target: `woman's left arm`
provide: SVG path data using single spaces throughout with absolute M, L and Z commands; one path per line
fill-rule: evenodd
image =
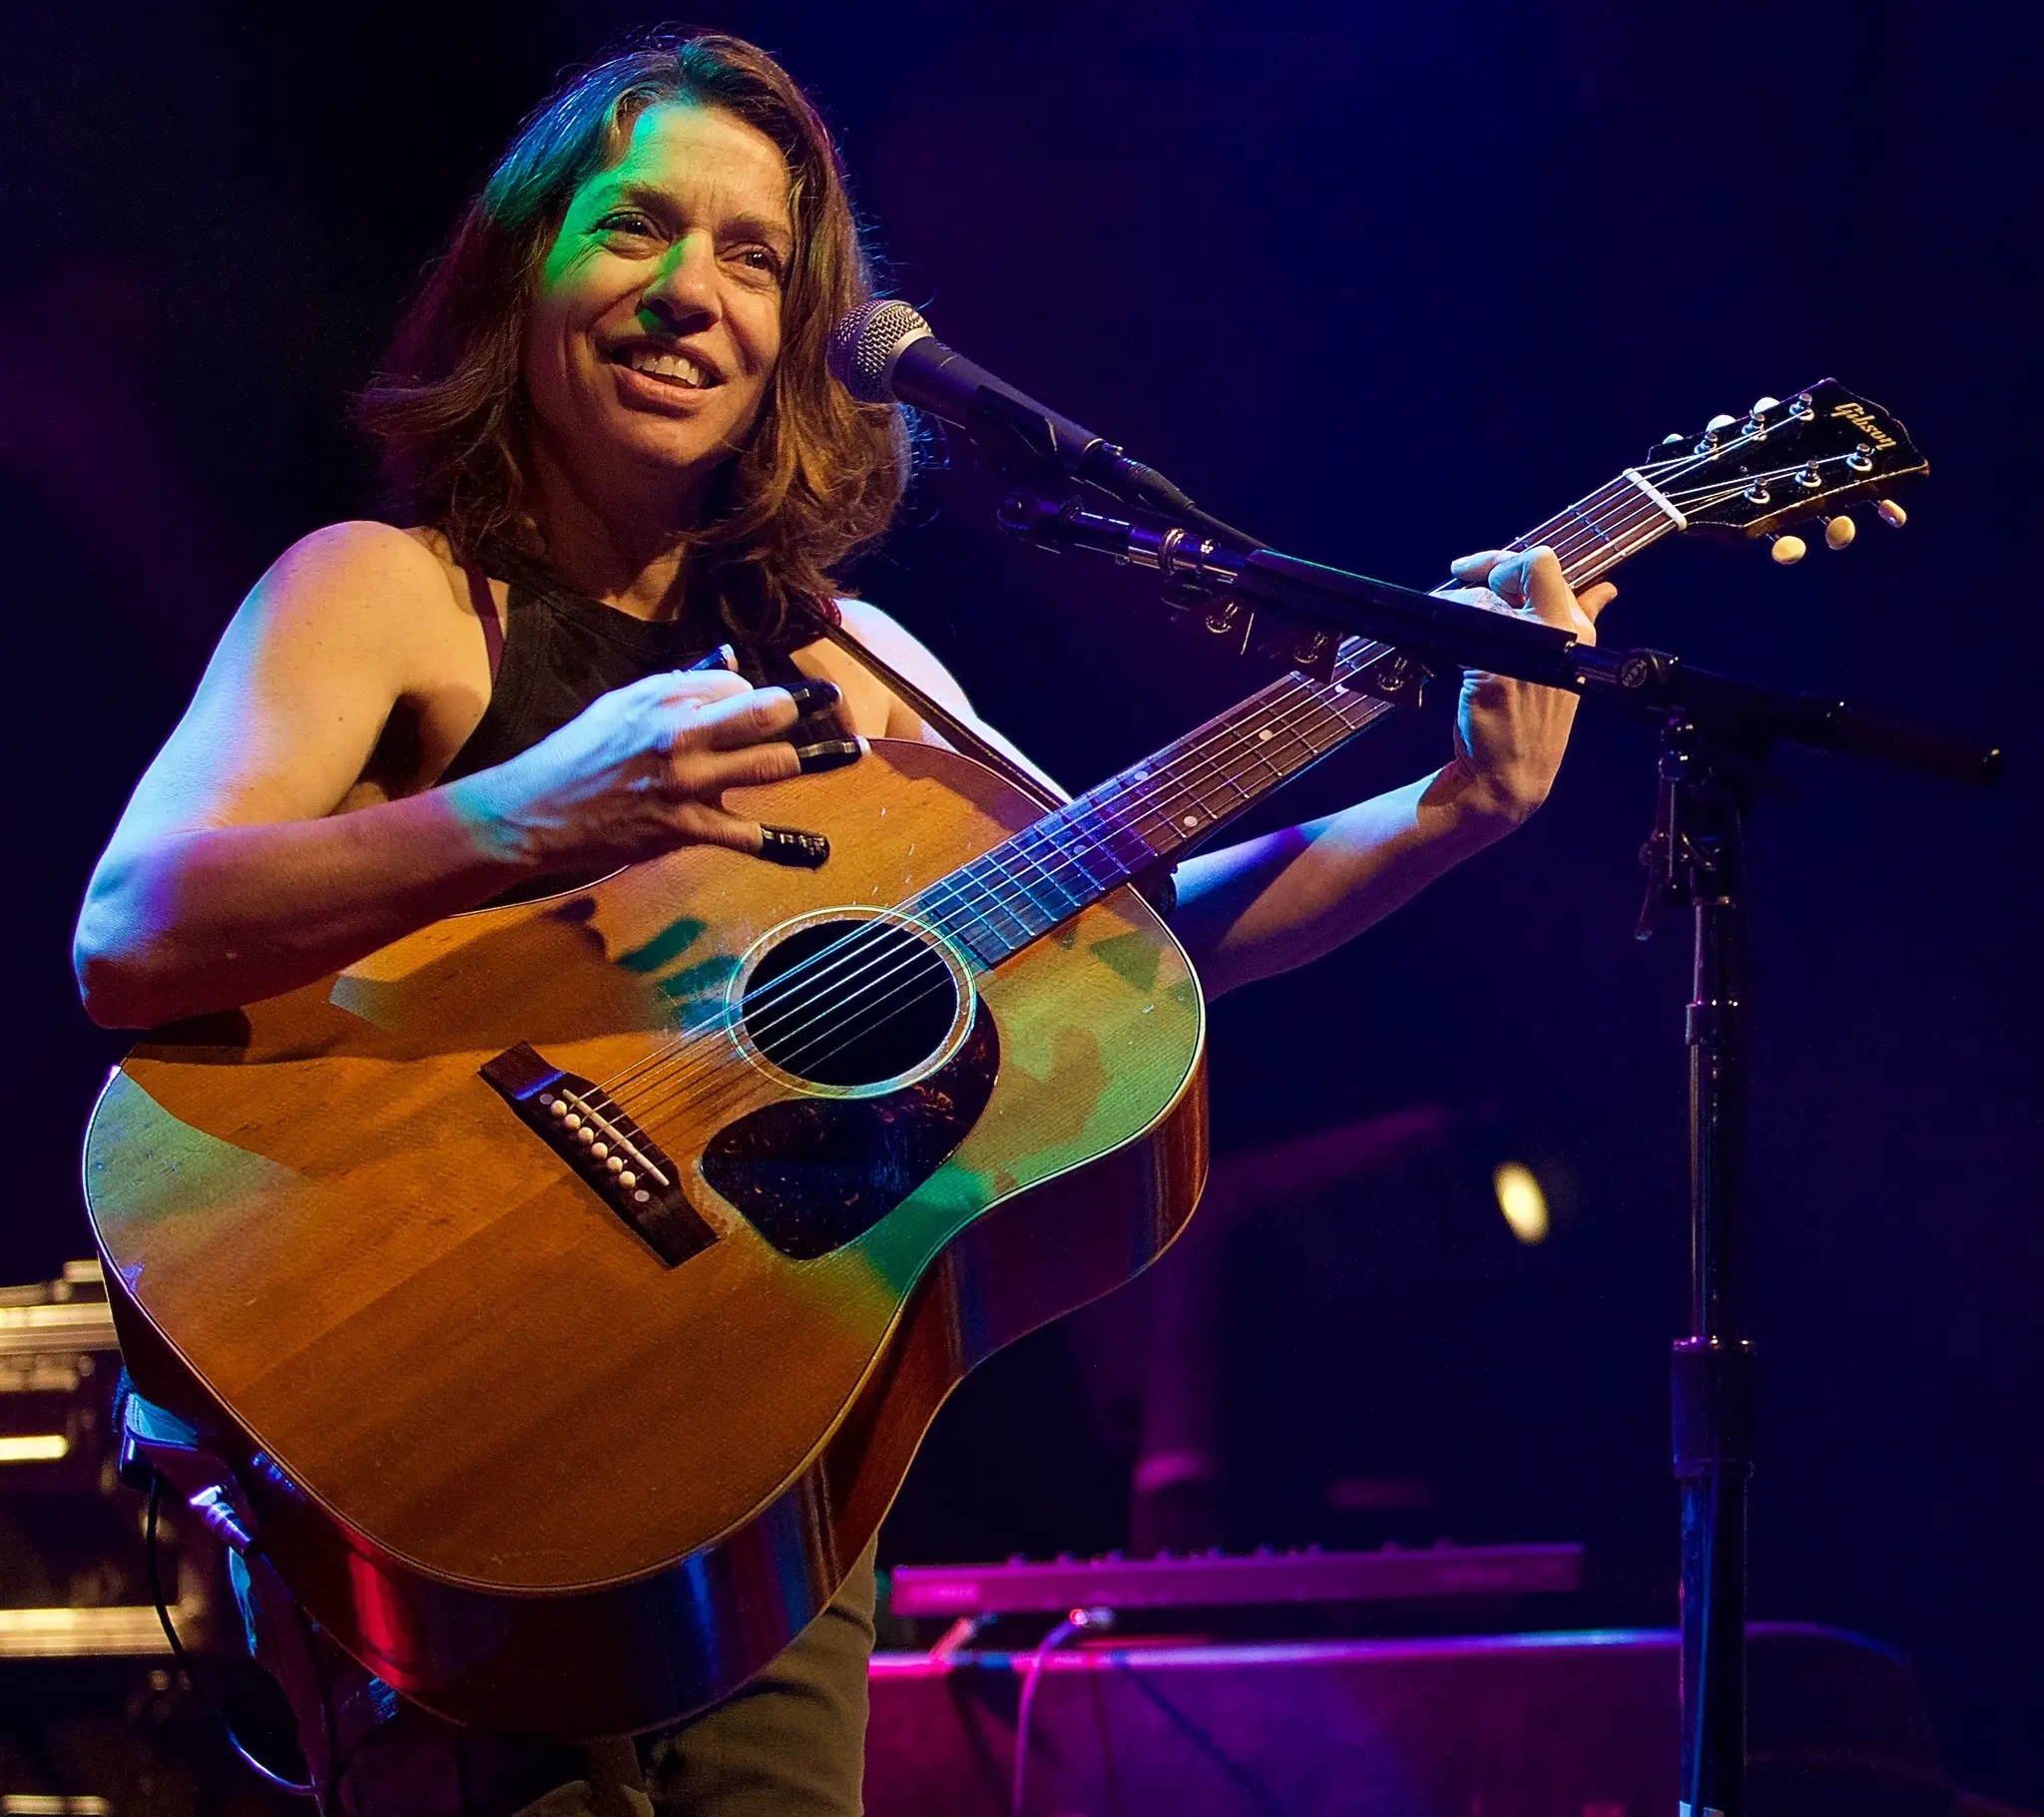
M 1338 946 L 1387 915 L 1448 869 L 1524 822 L 1546 798 L 1565 749 L 1576 705 L 1570 692 L 1487 675 L 1470 675 L 1459 696 L 1453 759 L 1429 777 L 1315 821 L 1192 858 L 1180 865 L 1174 930 L 1191 952 L 1210 997 L 1304 964 Z M 1594 643 L 1596 618 L 1617 592 L 1607 582 L 1574 595 L 1550 549 L 1468 556 L 1454 565 L 1455 578 L 1478 592 L 1464 597 L 1497 608 L 1524 612 Z

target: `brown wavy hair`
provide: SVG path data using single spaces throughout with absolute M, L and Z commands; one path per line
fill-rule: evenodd
M 622 156 L 636 121 L 648 108 L 678 100 L 722 109 L 766 134 L 781 152 L 789 172 L 795 253 L 785 280 L 781 350 L 767 399 L 745 445 L 717 476 L 704 526 L 690 534 L 689 601 L 714 599 L 728 628 L 746 644 L 786 642 L 830 610 L 830 571 L 883 531 L 901 499 L 912 457 L 904 415 L 897 407 L 858 403 L 828 375 L 824 354 L 831 325 L 872 296 L 872 275 L 833 141 L 815 109 L 771 56 L 736 36 L 658 28 L 568 79 L 526 119 L 405 311 L 380 370 L 356 402 L 356 421 L 378 446 L 385 507 L 400 521 L 434 523 L 464 559 L 498 539 L 544 561 L 546 534 L 528 507 L 530 409 L 521 376 L 524 338 L 541 267 L 576 189 Z

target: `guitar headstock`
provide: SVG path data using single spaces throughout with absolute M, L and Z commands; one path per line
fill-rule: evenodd
M 1776 562 L 1794 562 L 1806 551 L 1802 538 L 1784 533 L 1790 526 L 1821 517 L 1827 546 L 1841 549 L 1854 538 L 1853 520 L 1838 509 L 1853 500 L 1874 497 L 1881 521 L 1899 528 L 1907 514 L 1886 495 L 1899 484 L 1926 474 L 1929 468 L 1901 424 L 1884 410 L 1827 378 L 1785 400 L 1763 397 L 1743 419 L 1720 415 L 1695 435 L 1671 435 L 1637 471 L 1685 518 L 1685 528 L 1771 539 Z

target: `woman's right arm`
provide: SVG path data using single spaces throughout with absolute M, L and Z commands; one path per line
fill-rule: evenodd
M 473 906 L 521 879 L 558 870 L 607 868 L 694 841 L 758 850 L 760 828 L 723 811 L 721 790 L 794 775 L 797 761 L 783 734 L 798 714 L 787 693 L 719 674 L 660 675 L 605 696 L 570 724 L 510 762 L 412 796 L 338 814 L 333 811 L 361 774 L 394 706 L 415 684 L 420 626 L 443 622 L 450 606 L 444 570 L 417 542 L 389 525 L 343 524 L 304 539 L 265 575 L 232 622 L 186 714 L 139 784 L 89 885 L 73 951 L 85 1008 L 104 1027 L 144 1027 L 247 1003 L 306 984 L 441 916 Z

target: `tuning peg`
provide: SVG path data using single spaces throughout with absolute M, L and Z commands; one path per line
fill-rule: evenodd
M 1882 522 L 1891 528 L 1898 529 L 1907 523 L 1907 514 L 1903 508 L 1892 500 L 1882 499 L 1877 502 L 1876 513 Z
M 1706 433 L 1714 433 L 1736 426 L 1737 419 L 1730 415 L 1722 413 L 1713 417 L 1706 425 Z
M 1759 416 L 1769 411 L 1780 407 L 1781 400 L 1772 396 L 1764 395 L 1757 399 L 1752 407 L 1752 415 Z
M 1824 541 L 1830 550 L 1842 550 L 1851 544 L 1856 534 L 1856 525 L 1850 516 L 1842 514 L 1825 519 Z
M 1772 560 L 1778 565 L 1791 565 L 1801 560 L 1806 553 L 1806 545 L 1802 539 L 1793 535 L 1778 535 L 1770 538 Z

